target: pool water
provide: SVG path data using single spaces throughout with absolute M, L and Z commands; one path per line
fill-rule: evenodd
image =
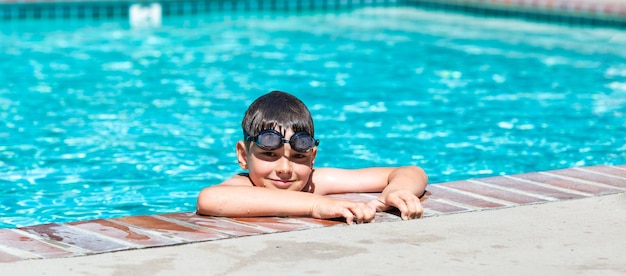
M 235 159 L 234 144 L 241 138 L 240 121 L 246 108 L 256 97 L 275 89 L 290 92 L 301 98 L 311 109 L 321 143 L 316 166 L 353 167 L 419 165 L 429 173 L 431 183 L 599 164 L 625 164 L 626 160 L 626 32 L 612 29 L 578 28 L 513 20 L 480 18 L 408 8 L 385 8 L 379 7 L 337 12 L 226 14 L 215 13 L 163 19 L 161 27 L 132 29 L 126 21 L 68 22 L 61 24 L 22 22 L 0 25 L 0 213 L 0 229 L 37 224 L 147 214 L 193 211 L 199 189 L 222 181 L 240 171 Z

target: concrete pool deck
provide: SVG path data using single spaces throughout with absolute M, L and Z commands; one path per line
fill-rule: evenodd
M 30 260 L 0 265 L 3 275 L 263 275 L 301 275 L 305 274 L 326 275 L 418 275 L 515 275 L 626 275 L 626 241 L 623 236 L 626 225 L 626 195 L 621 193 L 604 196 L 511 208 L 427 218 L 419 220 L 368 224 L 345 227 L 322 228 L 175 246 L 62 259 Z

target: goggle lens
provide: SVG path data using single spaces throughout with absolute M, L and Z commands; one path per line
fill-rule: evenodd
M 290 140 L 286 140 L 282 134 L 275 130 L 271 129 L 260 131 L 259 135 L 253 137 L 248 135 L 246 138 L 247 141 L 255 142 L 257 146 L 265 150 L 275 150 L 281 147 L 285 143 L 289 143 L 292 149 L 298 152 L 304 153 L 309 151 L 319 144 L 319 140 L 314 139 L 311 135 L 306 132 L 299 132 L 293 135 Z

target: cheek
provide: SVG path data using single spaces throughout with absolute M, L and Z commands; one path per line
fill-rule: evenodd
M 298 165 L 294 167 L 294 172 L 298 175 L 299 175 L 301 179 L 304 178 L 308 178 L 312 171 L 312 168 L 310 164 L 298 164 Z
M 272 171 L 272 170 L 274 166 L 271 162 L 255 162 L 254 166 L 254 170 L 261 174 L 265 174 Z
M 271 173 L 272 169 L 271 165 L 270 165 L 265 162 L 252 162 L 248 164 L 248 172 L 250 176 L 250 178 L 255 179 L 263 178 L 267 175 Z

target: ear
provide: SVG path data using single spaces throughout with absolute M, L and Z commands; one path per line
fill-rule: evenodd
M 314 147 L 312 150 L 311 166 L 311 168 L 313 168 L 317 152 L 317 147 Z
M 241 168 L 245 170 L 248 168 L 247 162 L 248 163 L 247 149 L 245 144 L 243 141 L 239 141 L 236 146 L 236 150 L 238 162 Z

